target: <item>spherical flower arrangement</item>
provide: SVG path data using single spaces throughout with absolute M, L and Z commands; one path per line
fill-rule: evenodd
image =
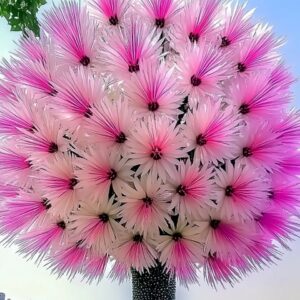
M 18 48 L 11 59 L 2 63 L 0 85 L 0 131 L 1 135 L 0 158 L 1 181 L 0 230 L 5 244 L 17 243 L 20 253 L 44 263 L 60 277 L 65 274 L 71 278 L 80 273 L 87 281 L 100 280 L 108 267 L 112 278 L 123 280 L 132 273 L 134 279 L 158 271 L 170 281 L 176 279 L 186 285 L 198 282 L 202 272 L 207 283 L 213 286 L 235 283 L 248 273 L 274 262 L 279 256 L 281 246 L 288 248 L 288 243 L 299 230 L 298 213 L 300 194 L 300 156 L 298 150 L 300 142 L 300 113 L 290 108 L 291 96 L 290 87 L 294 80 L 278 52 L 284 41 L 275 36 L 268 25 L 254 23 L 251 10 L 236 2 L 212 0 L 194 1 L 164 0 L 91 0 L 88 5 L 69 0 L 47 12 L 41 22 L 41 34 L 38 38 L 28 31 L 19 41 Z

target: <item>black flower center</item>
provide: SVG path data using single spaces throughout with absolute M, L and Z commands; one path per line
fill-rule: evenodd
M 45 198 L 43 198 L 42 201 L 42 203 L 46 210 L 50 209 L 51 207 L 51 203 L 50 205 L 49 199 Z
M 163 18 L 159 18 L 155 20 L 155 25 L 159 28 L 163 28 L 165 24 L 165 19 Z
M 197 43 L 199 39 L 199 34 L 191 32 L 189 35 L 189 39 L 192 43 L 196 42 Z
M 275 194 L 274 191 L 269 191 L 268 194 L 268 198 L 270 199 L 274 199 Z
M 150 205 L 154 202 L 153 201 L 150 197 L 147 196 L 142 199 L 144 203 L 145 203 L 147 207 L 150 206 L 152 206 Z
M 244 147 L 242 151 L 244 157 L 249 157 L 253 154 L 252 151 L 249 147 Z
M 56 143 L 52 142 L 53 143 L 50 143 L 48 150 L 49 153 L 54 153 L 58 152 L 58 145 Z
M 90 107 L 88 108 L 87 108 L 84 114 L 84 116 L 87 118 L 91 118 L 89 117 L 93 116 L 93 113 Z
M 192 79 L 190 80 L 192 85 L 195 86 L 195 87 L 200 85 L 202 81 L 201 81 L 200 77 L 199 79 L 196 75 L 194 75 L 190 78 Z
M 99 219 L 104 223 L 108 222 L 109 220 L 109 215 L 105 213 L 103 213 L 99 215 Z
M 57 226 L 63 229 L 67 228 L 66 227 L 66 225 L 64 221 L 61 221 L 57 223 Z
M 210 222 L 210 226 L 214 229 L 218 228 L 219 224 L 220 224 L 220 220 L 212 219 Z
M 150 153 L 150 157 L 154 159 L 154 160 L 158 160 L 161 159 L 162 155 L 161 150 L 159 147 L 154 147 L 152 150 L 151 155 Z
M 113 16 L 112 15 L 109 19 L 110 24 L 115 26 L 116 25 L 120 22 L 119 21 L 117 15 Z
M 229 39 L 227 39 L 229 38 L 225 36 L 223 37 L 222 38 L 222 39 L 220 47 L 226 47 L 230 45 L 231 43 Z
M 239 112 L 242 114 L 246 114 L 250 112 L 250 109 L 248 104 L 242 104 L 239 109 Z
M 115 140 L 117 143 L 121 143 L 120 144 L 125 142 L 127 139 L 124 133 L 122 132 L 120 132 L 118 136 L 117 135 Z
M 71 178 L 69 182 L 69 187 L 72 191 L 77 184 L 78 184 L 78 180 L 75 178 Z
M 234 190 L 232 186 L 227 186 L 225 189 L 225 195 L 229 197 L 233 195 Z
M 238 63 L 237 67 L 239 72 L 245 72 L 247 68 L 245 64 L 243 63 Z
M 181 196 L 185 196 L 186 194 L 186 187 L 182 185 L 179 185 L 176 190 L 177 193 Z
M 201 146 L 205 146 L 203 145 L 207 144 L 207 141 L 203 134 L 199 134 L 196 139 L 196 141 L 197 145 Z
M 117 175 L 117 172 L 113 169 L 111 169 L 108 173 L 108 179 L 112 180 L 116 179 Z
M 137 243 L 141 243 L 143 240 L 143 236 L 139 234 L 135 234 L 133 237 L 133 241 Z
M 140 70 L 138 62 L 137 63 L 129 65 L 128 67 L 128 71 L 131 73 L 135 73 L 139 71 Z
M 88 56 L 84 56 L 80 59 L 80 63 L 84 66 L 88 66 L 90 63 L 90 58 Z
M 52 88 L 50 92 L 49 93 L 50 96 L 56 96 L 58 92 L 56 89 Z
M 182 235 L 180 232 L 175 232 L 174 234 L 173 232 L 172 239 L 177 242 L 178 241 L 181 239 L 182 239 L 183 236 Z
M 160 105 L 156 102 L 150 102 L 149 104 L 148 102 L 148 107 L 149 111 L 155 112 L 154 111 L 158 110 L 159 106 Z

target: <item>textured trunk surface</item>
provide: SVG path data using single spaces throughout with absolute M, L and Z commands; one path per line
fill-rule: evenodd
M 145 272 L 141 274 L 132 268 L 133 300 L 175 300 L 175 296 L 176 286 L 175 278 L 169 276 L 169 274 L 164 272 L 162 265 L 159 262 L 158 265 L 150 269 L 149 272 Z

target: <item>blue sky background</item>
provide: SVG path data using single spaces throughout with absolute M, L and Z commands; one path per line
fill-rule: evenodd
M 49 271 L 42 267 L 38 267 L 31 262 L 27 262 L 16 254 L 15 249 L 0 247 L 0 291 L 4 292 L 13 300 L 80 300 L 84 299 L 91 300 L 127 300 L 131 299 L 131 286 L 129 282 L 119 285 L 105 278 L 100 284 L 88 285 L 76 278 L 73 282 L 69 282 L 64 278 L 56 280 L 55 276 L 51 276 Z M 284 254 L 281 261 L 276 265 L 259 272 L 250 275 L 233 288 L 229 287 L 224 290 L 220 288 L 217 292 L 213 290 L 202 281 L 199 286 L 193 286 L 188 290 L 182 287 L 177 287 L 177 300 L 300 300 L 300 278 L 299 274 L 300 266 L 300 240 L 291 244 L 292 251 Z M 277 35 L 286 37 L 287 42 L 282 51 L 283 56 L 296 78 L 300 79 L 300 4 L 300 0 L 248 0 L 248 8 L 256 7 L 255 17 L 257 21 L 272 24 Z M 0 57 L 9 57 L 9 52 L 15 48 L 14 42 L 20 34 L 10 32 L 6 21 L 0 18 Z M 295 106 L 300 107 L 300 85 L 298 80 L 294 86 Z M 51 4 L 47 4 L 42 10 L 46 8 Z

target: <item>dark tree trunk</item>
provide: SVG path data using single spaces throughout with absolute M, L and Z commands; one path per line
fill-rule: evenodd
M 133 269 L 132 270 L 133 299 L 134 300 L 175 300 L 176 283 L 175 278 L 170 276 L 170 274 L 164 272 L 163 266 L 159 262 L 156 267 L 150 268 L 149 272 L 140 273 Z

